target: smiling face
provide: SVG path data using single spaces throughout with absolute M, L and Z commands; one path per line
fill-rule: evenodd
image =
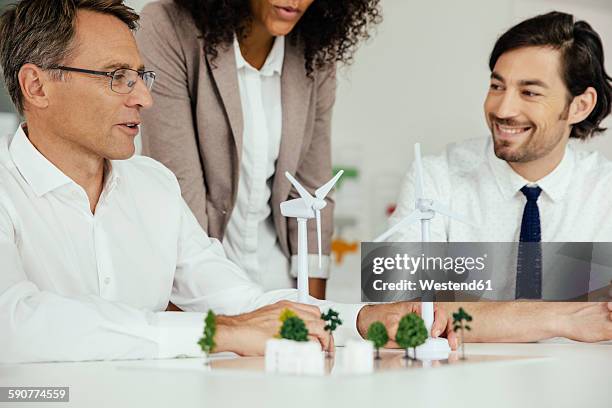
M 70 72 L 66 80 L 46 82 L 49 99 L 49 106 L 45 111 L 45 117 L 50 129 L 74 147 L 93 155 L 114 160 L 130 158 L 135 152 L 134 139 L 137 134 L 140 121 L 140 109 L 148 107 L 152 104 L 152 98 L 144 83 L 139 79 L 130 94 L 120 94 L 111 90 L 109 77 Z M 143 67 L 133 34 L 123 22 L 114 16 L 80 9 L 77 15 L 74 53 L 63 65 L 78 68 L 101 71 L 112 71 L 118 68 L 129 68 L 140 71 Z
M 314 0 L 250 0 L 251 11 L 256 22 L 263 24 L 271 36 L 283 36 L 289 34 Z
M 561 52 L 547 47 L 525 47 L 506 52 L 499 57 L 492 72 L 490 88 L 484 104 L 485 116 L 493 137 L 495 153 L 497 157 L 511 163 L 525 163 L 549 157 L 554 160 L 561 158 L 570 133 L 571 128 L 568 118 L 569 94 L 560 74 Z

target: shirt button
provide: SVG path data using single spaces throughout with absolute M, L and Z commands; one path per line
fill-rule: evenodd
M 104 280 L 104 284 L 108 285 L 110 283 L 111 279 L 110 277 L 106 277 Z

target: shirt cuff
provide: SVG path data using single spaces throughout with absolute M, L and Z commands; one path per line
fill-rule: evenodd
M 158 334 L 158 353 L 157 358 L 162 359 L 166 358 L 187 357 L 200 357 L 203 355 L 198 342 L 203 333 L 204 323 L 204 314 L 191 312 L 160 312 L 155 314 L 152 324 L 157 330 Z
M 309 278 L 315 278 L 328 279 L 330 275 L 331 261 L 331 257 L 328 255 L 322 255 L 321 260 L 321 268 L 319 268 L 319 258 L 318 254 L 308 254 L 308 272 Z M 290 272 L 293 277 L 297 279 L 297 275 L 298 271 L 297 268 L 298 264 L 297 255 L 292 255 L 291 260 L 291 268 Z

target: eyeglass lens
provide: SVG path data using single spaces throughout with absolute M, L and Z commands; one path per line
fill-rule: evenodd
M 111 87 L 113 91 L 120 93 L 130 93 L 135 85 L 140 76 L 148 89 L 150 91 L 156 75 L 152 72 L 147 72 L 139 73 L 138 71 L 127 69 L 120 69 L 115 71 L 111 82 Z

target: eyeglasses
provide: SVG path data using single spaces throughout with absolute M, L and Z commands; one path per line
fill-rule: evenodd
M 133 90 L 138 78 L 142 79 L 148 90 L 151 90 L 153 84 L 156 76 L 155 71 L 141 71 L 125 68 L 120 68 L 110 72 L 90 70 L 63 66 L 56 66 L 49 68 L 65 71 L 83 73 L 95 75 L 106 76 L 111 78 L 110 85 L 111 90 L 117 93 L 123 94 L 127 94 L 133 91 Z

